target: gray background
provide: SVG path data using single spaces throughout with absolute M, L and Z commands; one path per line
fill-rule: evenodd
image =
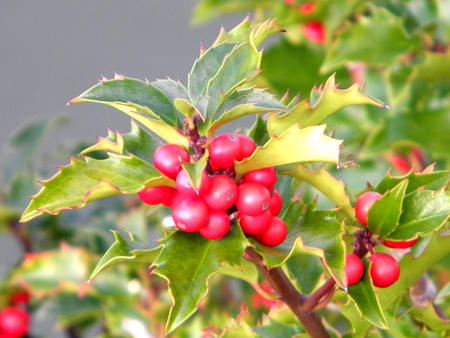
M 106 136 L 109 129 L 127 133 L 130 127 L 130 118 L 121 112 L 105 106 L 93 104 L 66 105 L 69 101 L 97 83 L 102 75 L 111 79 L 115 71 L 125 76 L 153 81 L 159 78 L 169 77 L 187 84 L 187 75 L 199 53 L 201 44 L 208 48 L 216 38 L 222 25 L 228 30 L 243 20 L 246 14 L 223 18 L 201 26 L 191 26 L 190 20 L 193 9 L 196 4 L 196 0 L 138 0 L 128 1 L 110 0 L 96 1 L 88 0 L 66 1 L 51 0 L 37 1 L 0 1 L 0 151 L 13 131 L 25 122 L 33 119 L 50 118 L 62 113 L 70 115 L 71 123 L 52 135 L 45 147 L 50 150 L 58 144 L 74 140 L 85 140 L 93 144 L 97 141 L 95 135 Z M 0 279 L 4 276 L 11 264 L 15 263 L 20 256 L 20 251 L 14 240 L 5 233 L 0 238 Z M 53 326 L 36 320 L 33 331 L 39 335 L 51 337 L 60 337 L 62 333 L 53 332 Z M 51 172 L 58 171 L 53 166 Z
M 130 120 L 125 114 L 105 106 L 93 104 L 65 105 L 72 99 L 97 83 L 101 75 L 112 79 L 114 71 L 129 77 L 152 80 L 169 77 L 187 84 L 187 75 L 198 55 L 201 44 L 208 48 L 217 36 L 221 26 L 230 29 L 244 19 L 245 15 L 223 18 L 201 26 L 190 25 L 190 17 L 196 4 L 196 0 L 144 0 L 122 1 L 115 0 L 93 1 L 84 0 L 70 1 L 47 0 L 43 1 L 2 1 L 0 5 L 0 99 L 0 145 L 4 144 L 11 132 L 23 122 L 33 118 L 49 118 L 61 113 L 69 114 L 72 122 L 54 137 L 52 143 L 76 137 L 96 142 L 94 135 L 106 136 L 107 128 L 125 133 L 129 131 Z

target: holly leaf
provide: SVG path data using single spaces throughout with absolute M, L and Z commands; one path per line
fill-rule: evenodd
M 405 254 L 399 263 L 401 272 L 399 279 L 392 285 L 387 288 L 381 289 L 377 289 L 378 298 L 383 310 L 385 310 L 395 302 L 399 296 L 420 278 L 428 269 L 450 253 L 450 237 L 443 237 L 436 233 L 431 236 L 430 243 L 420 257 L 414 257 L 410 254 Z M 341 311 L 350 321 L 356 333 L 355 336 L 361 337 L 365 337 L 367 331 L 371 328 L 372 324 L 367 321 L 361 320 L 359 313 L 352 302 L 348 302 L 347 304 L 340 306 Z
M 402 17 L 397 17 L 386 9 L 381 7 L 370 6 L 368 15 L 362 15 L 357 17 L 357 22 L 353 23 L 348 23 L 334 41 L 328 51 L 325 59 L 320 70 L 323 74 L 340 67 L 351 61 L 355 62 L 361 61 L 371 65 L 382 66 L 389 66 L 398 61 L 400 57 L 410 51 L 414 42 L 405 30 Z M 382 50 L 378 47 L 382 45 Z
M 372 232 L 379 235 L 383 238 L 385 238 L 397 228 L 402 211 L 402 203 L 405 192 L 408 185 L 408 180 L 405 179 L 391 190 L 387 192 L 378 200 L 373 204 L 368 213 L 367 224 L 368 229 Z
M 440 228 L 450 216 L 450 193 L 443 190 L 438 191 L 420 190 L 416 190 L 404 197 L 403 204 L 403 212 L 400 218 L 399 224 L 395 231 L 386 236 L 386 239 L 393 240 L 410 240 L 420 236 L 427 236 Z
M 436 312 L 435 306 L 429 301 L 427 301 L 425 307 L 415 307 L 407 312 L 416 320 L 421 323 L 425 324 L 427 327 L 436 332 L 441 331 L 445 331 L 450 330 L 450 320 L 441 318 Z
M 254 285 L 258 283 L 259 274 L 258 270 L 254 264 L 246 259 L 241 258 L 240 264 L 237 266 L 230 265 L 229 263 L 225 262 L 223 266 L 220 270 L 220 273 L 232 277 L 241 279 L 249 283 Z
M 205 152 L 203 156 L 197 161 L 193 163 L 189 163 L 184 161 L 183 160 L 181 164 L 189 179 L 193 188 L 197 193 L 201 186 L 202 176 L 207 164 L 207 160 L 209 156 L 208 150 L 205 150 Z
M 363 155 L 367 157 L 372 157 L 377 156 L 382 152 L 389 151 L 394 144 L 408 141 L 415 144 L 420 144 L 422 149 L 427 153 L 437 156 L 448 157 L 448 144 L 450 144 L 450 127 L 448 109 L 435 109 L 431 108 L 425 111 L 415 110 L 405 114 L 397 114 L 392 117 L 388 117 L 380 121 L 374 131 L 369 135 L 362 151 Z
M 379 328 L 388 329 L 389 327 L 374 289 L 369 272 L 371 264 L 369 260 L 365 259 L 363 261 L 365 268 L 365 272 L 361 280 L 357 283 L 348 286 L 348 296 L 354 301 L 356 306 L 362 317 Z
M 189 233 L 178 231 L 160 241 L 163 247 L 160 254 L 153 264 L 155 268 L 154 273 L 168 280 L 170 293 L 173 299 L 173 303 L 166 326 L 166 333 L 171 332 L 180 325 L 196 311 L 198 302 L 207 295 L 208 289 L 207 283 L 210 276 L 220 270 L 224 262 L 234 266 L 239 266 L 243 253 L 249 244 L 239 227 L 235 227 L 223 238 L 216 240 L 210 240 L 206 239 L 198 233 Z
M 146 263 L 150 264 L 154 261 L 161 251 L 161 247 L 159 246 L 153 249 L 149 249 L 147 245 L 135 234 L 129 233 L 130 239 L 125 239 L 116 231 L 112 231 L 116 240 L 100 260 L 91 275 L 89 279 L 93 279 L 98 273 L 112 266 L 124 263 Z
M 316 256 L 303 254 L 299 254 L 291 257 L 286 261 L 285 266 L 286 266 L 288 275 L 290 278 L 296 285 L 301 294 L 311 294 L 315 289 L 320 279 L 324 272 L 323 264 L 320 258 Z
M 296 165 L 296 170 L 279 170 L 277 174 L 293 176 L 308 183 L 325 195 L 329 199 L 339 208 L 342 210 L 350 221 L 355 221 L 355 213 L 353 208 L 346 193 L 345 186 L 342 180 L 343 179 L 337 180 L 327 171 L 322 166 L 318 172 L 309 170 L 300 165 Z
M 422 187 L 425 187 L 435 182 L 440 181 L 450 180 L 450 172 L 446 170 L 433 172 L 433 166 L 430 166 L 421 173 L 414 173 L 412 170 L 407 174 L 399 177 L 393 176 L 388 172 L 385 177 L 381 180 L 375 189 L 375 191 L 384 194 L 388 190 L 393 188 L 406 179 L 408 180 L 408 184 L 406 189 L 405 194 L 408 194 Z
M 356 84 L 345 90 L 338 90 L 335 81 L 335 74 L 329 77 L 324 86 L 318 89 L 314 87 L 311 93 L 309 100 L 302 101 L 292 108 L 289 113 L 282 115 L 274 113 L 270 113 L 267 126 L 270 136 L 279 135 L 294 124 L 301 123 L 301 127 L 304 128 L 320 124 L 324 120 L 329 116 L 342 109 L 351 105 L 368 104 L 384 108 L 388 108 L 384 103 L 364 93 L 364 86 Z
M 163 175 L 151 165 L 134 156 L 126 156 L 110 153 L 107 159 L 101 160 L 85 157 L 83 161 L 72 157 L 69 165 L 59 168 L 59 172 L 49 179 L 40 182 L 43 186 L 39 193 L 32 197 L 31 203 L 22 215 L 21 222 L 25 222 L 44 213 L 57 214 L 62 210 L 80 208 L 84 207 L 88 203 L 98 199 L 120 194 L 134 194 L 146 187 L 165 185 L 174 187 L 174 182 Z
M 249 89 L 244 89 L 235 91 L 225 98 L 216 111 L 211 114 L 210 119 L 212 124 L 209 128 L 208 124 L 201 128 L 208 128 L 207 136 L 211 137 L 216 130 L 223 125 L 231 121 L 246 115 L 272 111 L 286 111 L 286 108 L 276 99 L 272 95 L 261 89 L 247 88 Z
M 159 87 L 167 91 L 169 95 L 174 95 L 174 84 L 169 85 L 167 81 L 163 83 L 158 83 L 156 86 L 152 83 L 116 75 L 116 78 L 111 80 L 104 79 L 97 84 L 69 102 L 71 104 L 86 102 L 94 102 L 108 105 L 121 111 L 138 121 L 168 142 L 186 147 L 188 141 L 177 131 L 181 125 L 181 121 L 173 102 L 173 97 L 168 97 Z M 182 90 L 178 95 L 186 96 Z
M 345 251 L 345 246 L 341 235 L 344 233 L 343 224 L 337 221 L 335 217 L 337 210 L 318 210 L 316 202 L 313 202 L 305 207 L 303 214 L 289 231 L 284 242 L 275 247 L 268 247 L 261 244 L 252 238 L 250 239 L 256 251 L 262 255 L 268 267 L 280 266 L 292 257 L 305 254 L 319 257 L 323 259 L 325 266 L 339 285 L 345 289 L 347 283 L 344 271 Z
M 105 138 L 98 136 L 98 143 L 82 151 L 79 155 L 86 155 L 94 151 L 100 151 L 113 152 L 117 154 L 125 155 L 132 154 L 149 164 L 153 165 L 153 155 L 157 148 L 161 147 L 161 143 L 154 138 L 145 130 L 132 120 L 131 123 L 131 129 L 130 133 L 121 135 L 121 134 L 108 131 L 108 136 Z
M 87 251 L 83 248 L 76 248 L 70 247 L 62 242 L 60 250 L 45 251 L 37 253 L 32 253 L 26 254 L 24 262 L 15 270 L 10 282 L 14 285 L 21 285 L 32 292 L 35 296 L 42 297 L 46 295 L 51 295 L 59 291 L 70 289 L 81 290 L 86 283 L 88 274 L 88 267 L 90 263 L 90 259 Z
M 248 136 L 254 140 L 257 146 L 260 146 L 266 143 L 269 139 L 268 130 L 267 132 L 266 122 L 262 119 L 261 114 L 257 114 L 256 116 L 256 120 L 252 127 L 250 129 L 248 133 Z
M 259 336 L 263 338 L 280 338 L 299 337 L 300 334 L 305 334 L 306 332 L 302 326 L 298 325 L 291 325 L 283 324 L 269 317 L 266 317 L 263 323 L 263 325 L 259 326 L 251 326 L 252 330 Z
M 299 124 L 295 124 L 279 136 L 274 136 L 262 147 L 257 148 L 251 157 L 239 162 L 235 162 L 235 169 L 237 178 L 241 177 L 246 173 L 250 171 L 270 167 L 274 167 L 288 164 L 304 162 L 323 162 L 338 163 L 339 151 L 339 146 L 343 140 L 337 140 L 323 135 L 326 125 L 315 126 L 302 129 Z M 300 145 L 309 145 L 307 146 L 298 146 Z

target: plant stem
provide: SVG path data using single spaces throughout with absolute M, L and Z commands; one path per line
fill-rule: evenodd
M 330 336 L 319 318 L 315 312 L 306 310 L 304 305 L 306 297 L 300 294 L 280 267 L 272 268 L 267 268 L 264 263 L 263 259 L 253 248 L 249 247 L 246 252 L 271 285 L 279 295 L 281 300 L 288 306 L 303 326 L 308 334 L 313 338 L 329 338 Z

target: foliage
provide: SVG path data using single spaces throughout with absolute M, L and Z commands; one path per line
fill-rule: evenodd
M 13 137 L 5 154 L 14 153 L 14 159 L 3 162 L 0 198 L 0 228 L 14 234 L 25 255 L 10 272 L 1 288 L 0 300 L 5 307 L 20 289 L 32 295 L 28 308 L 34 316 L 56 317 L 58 324 L 76 338 L 97 327 L 99 337 L 191 336 L 216 337 L 367 337 L 447 336 L 450 330 L 448 304 L 448 219 L 450 215 L 448 128 L 449 116 L 450 22 L 445 15 L 450 9 L 444 1 L 369 2 L 360 0 L 274 1 L 200 0 L 193 18 L 197 23 L 224 13 L 255 10 L 255 25 L 247 18 L 228 33 L 223 28 L 211 48 L 201 51 L 188 76 L 187 85 L 171 80 L 143 81 L 116 74 L 113 79 L 102 78 L 99 83 L 73 99 L 70 104 L 92 102 L 112 106 L 132 117 L 130 133 L 110 132 L 93 145 L 79 145 L 63 150 L 71 155 L 70 162 L 51 177 L 39 167 L 39 148 L 52 127 L 60 127 L 62 118 L 28 124 Z M 242 231 L 235 210 L 227 210 L 232 224 L 226 236 L 216 240 L 179 230 L 172 221 L 169 207 L 143 205 L 136 194 L 144 188 L 177 185 L 153 166 L 153 154 L 162 143 L 177 144 L 191 153 L 191 163 L 181 162 L 195 188 L 200 186 L 203 169 L 214 175 L 207 151 L 219 128 L 246 115 L 255 115 L 255 125 L 240 131 L 251 137 L 258 146 L 251 156 L 238 161 L 227 174 L 238 183 L 247 172 L 274 167 L 279 178 L 275 186 L 284 200 L 280 216 L 288 228 L 286 239 L 278 246 L 268 247 Z M 402 274 L 394 284 L 384 289 L 373 286 L 369 256 L 375 252 L 391 253 L 399 262 Z M 356 221 L 354 207 L 358 195 L 371 190 L 382 194 L 368 212 L 367 227 Z M 361 281 L 348 286 L 344 258 L 350 251 L 363 258 L 365 273 Z M 384 240 L 410 240 L 421 237 L 412 249 L 398 250 L 381 246 Z M 304 29 L 309 22 L 321 23 L 325 30 L 324 40 L 311 39 Z M 275 33 L 280 37 L 263 52 L 264 39 Z M 22 198 L 32 194 L 28 208 Z M 36 195 L 36 180 L 42 187 Z

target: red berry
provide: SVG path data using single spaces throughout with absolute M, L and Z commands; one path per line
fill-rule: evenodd
M 420 238 L 418 238 L 408 241 L 402 240 L 404 241 L 393 241 L 385 240 L 383 243 L 384 246 L 395 249 L 404 249 L 412 247 L 418 240 Z
M 252 171 L 251 171 L 244 175 L 244 180 L 247 182 L 253 182 L 258 183 L 266 187 L 267 188 L 271 188 L 275 183 L 277 179 L 274 168 L 270 167 L 271 168 L 265 168 Z
M 213 139 L 211 143 L 209 148 L 209 152 L 210 158 L 216 167 L 223 168 L 223 169 L 233 167 L 234 165 L 234 161 L 237 160 L 237 161 L 242 160 L 242 147 L 241 143 L 239 139 L 236 135 L 232 134 L 222 134 Z
M 206 225 L 199 230 L 200 234 L 204 237 L 211 240 L 215 240 L 221 238 L 227 234 L 230 227 L 230 221 L 228 215 L 225 211 L 220 211 L 210 210 L 209 219 Z
M 287 231 L 286 225 L 280 218 L 276 217 L 272 217 L 271 223 L 267 229 L 263 232 L 255 235 L 255 238 L 261 243 L 267 246 L 272 246 L 270 247 L 276 246 L 282 243 L 286 237 Z
M 14 305 L 23 305 L 28 303 L 30 299 L 30 296 L 28 292 L 26 291 L 19 291 L 17 292 L 11 296 L 11 303 Z
M 395 259 L 391 256 L 387 254 L 383 253 L 376 253 L 369 257 L 372 263 L 370 270 L 370 273 L 373 283 L 376 287 L 384 288 L 390 286 L 396 281 L 397 281 L 400 275 L 400 269 L 399 265 Z
M 236 137 L 240 140 L 242 147 L 242 158 L 247 158 L 251 156 L 256 149 L 257 147 L 254 141 L 249 137 L 243 134 L 236 134 Z
M 382 195 L 376 192 L 366 192 L 360 196 L 356 202 L 355 207 L 355 209 L 356 217 L 361 224 L 366 225 L 367 225 L 367 218 L 369 210 L 372 206 L 376 200 L 381 199 Z
M 187 174 L 183 169 L 178 174 L 176 180 L 176 186 L 178 191 L 182 194 L 188 197 L 198 197 L 202 196 L 205 191 L 207 190 L 209 182 L 208 174 L 204 170 L 202 173 L 201 180 L 201 184 L 197 193 L 192 186 L 191 182 Z
M 194 232 L 199 231 L 202 227 L 206 225 L 209 215 L 209 210 L 206 204 L 198 197 L 194 197 L 190 198 L 185 198 L 178 202 L 173 208 L 172 215 L 174 222 L 179 229 L 188 232 Z
M 277 216 L 280 212 L 282 208 L 282 198 L 279 192 L 275 189 L 274 188 L 270 204 L 270 209 L 273 216 Z
M 170 178 L 175 178 L 181 169 L 181 165 L 179 157 L 183 160 L 187 162 L 190 160 L 189 155 L 182 147 L 174 144 L 167 144 L 159 147 L 155 152 L 153 156 L 153 163 L 155 168 Z
M 303 15 L 308 15 L 312 14 L 315 10 L 315 4 L 312 2 L 307 2 L 309 3 L 305 3 L 299 6 L 299 9 L 300 13 L 305 14 Z
M 226 210 L 232 206 L 235 202 L 237 196 L 238 188 L 234 180 L 227 176 L 221 175 L 217 175 L 210 178 L 209 183 L 208 190 L 203 194 L 202 198 L 211 210 L 215 210 L 222 211 Z
M 319 21 L 311 21 L 307 23 L 306 23 L 303 29 L 305 37 L 309 40 L 315 43 L 321 44 L 325 42 L 326 37 L 325 33 L 325 29 L 323 23 Z
M 27 332 L 29 328 L 29 324 L 30 318 L 29 314 L 24 310 L 19 308 L 13 307 L 9 307 L 4 309 L 0 313 L 0 331 L 7 336 L 11 338 L 18 338 L 24 336 Z
M 174 208 L 177 203 L 186 198 L 188 197 L 180 193 L 175 189 L 172 195 L 165 201 L 162 204 L 168 207 Z
M 363 275 L 364 271 L 364 266 L 362 261 L 359 257 L 352 253 L 346 255 L 345 272 L 347 277 L 348 285 L 352 285 L 358 282 L 359 282 Z
M 141 190 L 138 194 L 138 195 L 142 202 L 143 202 L 150 205 L 156 205 L 162 203 L 170 197 L 174 190 L 173 188 L 166 186 L 155 186 L 157 187 L 153 187 Z
M 252 216 L 256 216 L 260 215 L 270 208 L 271 195 L 268 190 L 262 185 L 258 183 L 250 182 L 245 182 L 238 187 L 238 193 L 235 204 L 239 211 L 247 215 Z
M 258 216 L 251 216 L 241 213 L 239 214 L 240 224 L 242 229 L 246 234 L 253 235 L 261 233 L 266 230 L 269 226 L 272 220 L 272 214 L 270 209 Z

